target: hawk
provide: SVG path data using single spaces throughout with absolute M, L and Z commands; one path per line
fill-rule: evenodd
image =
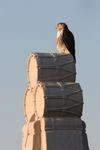
M 75 42 L 73 34 L 68 28 L 68 26 L 64 23 L 58 23 L 56 27 L 57 31 L 58 29 L 56 40 L 56 44 L 57 50 L 66 54 L 72 54 L 73 57 L 76 63 L 75 50 Z

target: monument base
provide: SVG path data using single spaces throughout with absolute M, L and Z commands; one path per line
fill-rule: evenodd
M 82 120 L 78 118 L 73 118 L 64 117 L 60 118 L 43 118 L 34 122 L 31 122 L 31 123 L 24 126 L 23 129 L 24 138 L 23 139 L 23 150 L 89 150 L 88 145 L 87 136 L 85 132 L 85 128 L 86 128 L 85 124 Z

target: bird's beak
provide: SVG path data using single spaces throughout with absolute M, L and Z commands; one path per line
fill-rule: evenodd
M 57 25 L 56 28 L 57 30 Z

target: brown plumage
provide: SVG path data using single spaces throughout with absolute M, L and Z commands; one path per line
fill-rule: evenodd
M 68 53 L 72 54 L 73 58 L 74 56 L 74 59 L 76 63 L 75 50 L 75 40 L 73 35 L 71 31 L 70 31 L 65 23 L 59 23 L 58 25 L 57 23 L 56 29 L 58 29 L 56 40 L 56 44 L 57 50 L 62 52 L 66 54 L 70 54 Z

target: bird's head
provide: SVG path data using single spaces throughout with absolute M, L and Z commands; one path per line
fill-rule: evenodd
M 60 31 L 65 29 L 68 30 L 68 28 L 66 24 L 64 23 L 58 23 L 56 27 L 57 30 Z

